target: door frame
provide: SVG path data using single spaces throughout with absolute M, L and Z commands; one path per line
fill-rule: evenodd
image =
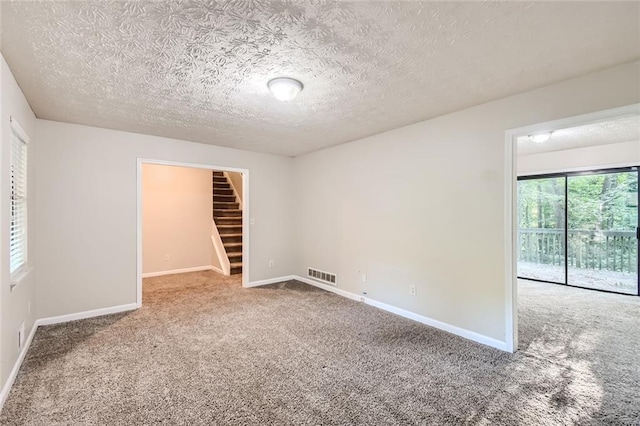
M 243 243 L 242 250 L 243 259 L 242 282 L 242 287 L 248 287 L 249 279 L 249 240 L 249 208 L 250 204 L 249 189 L 249 170 L 247 169 L 196 163 L 192 163 L 145 158 L 137 157 L 137 164 L 136 214 L 137 244 L 136 252 L 137 260 L 136 293 L 136 304 L 139 309 L 142 305 L 142 240 L 142 228 L 143 224 L 142 215 L 142 165 L 147 164 L 192 168 L 242 173 L 242 187 L 243 198 L 242 203 L 243 207 L 242 224 Z
M 504 220 L 504 250 L 505 268 L 504 272 L 505 286 L 505 345 L 507 351 L 514 352 L 518 349 L 517 291 L 517 253 L 515 249 L 517 245 L 517 137 L 543 132 L 549 132 L 565 128 L 596 123 L 625 116 L 640 115 L 640 103 L 625 106 L 539 123 L 511 129 L 505 131 L 505 144 L 504 151 L 505 155 Z M 626 164 L 614 164 L 606 165 L 607 168 L 626 167 L 637 165 L 630 163 Z M 566 171 L 584 171 L 595 167 L 574 168 Z

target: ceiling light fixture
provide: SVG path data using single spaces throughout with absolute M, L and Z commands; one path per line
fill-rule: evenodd
M 273 94 L 275 98 L 281 101 L 290 101 L 294 99 L 303 88 L 302 82 L 291 78 L 285 77 L 278 77 L 280 78 L 275 78 L 269 81 L 267 85 L 269 89 Z
M 532 135 L 529 135 L 529 139 L 534 142 L 537 143 L 542 143 L 546 142 L 550 139 L 552 132 L 543 132 L 545 133 L 540 133 Z

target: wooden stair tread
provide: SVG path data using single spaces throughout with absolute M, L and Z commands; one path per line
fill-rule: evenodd
M 213 216 L 215 218 L 219 217 L 228 218 L 241 218 L 242 214 L 232 210 L 215 210 Z
M 223 172 L 214 171 L 212 175 L 213 193 L 213 202 L 212 206 L 214 222 L 218 229 L 220 237 L 230 263 L 230 272 L 232 275 L 241 274 L 243 267 L 242 261 L 243 257 L 243 236 L 242 232 L 243 228 L 243 214 L 228 178 Z

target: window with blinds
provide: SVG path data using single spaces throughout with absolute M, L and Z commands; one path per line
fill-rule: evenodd
M 11 122 L 10 171 L 11 194 L 10 207 L 10 248 L 9 252 L 10 258 L 10 274 L 20 273 L 25 267 L 27 262 L 27 147 L 28 138 L 22 129 L 12 117 Z

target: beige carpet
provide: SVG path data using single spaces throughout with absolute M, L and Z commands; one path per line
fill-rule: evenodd
M 640 299 L 523 281 L 520 286 L 521 350 L 513 356 L 296 282 L 243 290 L 236 280 L 220 280 L 215 273 L 203 272 L 145 280 L 144 306 L 140 311 L 46 327 L 39 329 L 0 418 L 2 425 L 136 425 L 140 424 L 219 425 L 311 424 L 315 425 L 454 424 L 589 424 L 640 425 Z

